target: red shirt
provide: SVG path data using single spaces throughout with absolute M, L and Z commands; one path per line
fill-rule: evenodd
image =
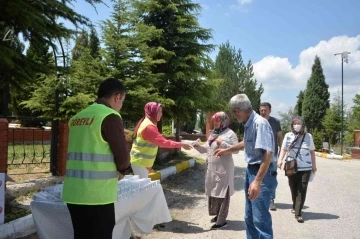
M 151 143 L 163 148 L 181 148 L 181 142 L 178 142 L 170 140 L 165 139 L 155 126 L 151 125 L 148 125 L 141 133 L 141 134 L 144 140 L 151 142 Z

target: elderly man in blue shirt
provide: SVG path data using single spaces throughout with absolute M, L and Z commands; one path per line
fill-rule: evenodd
M 246 231 L 248 239 L 257 239 L 262 238 L 269 239 L 273 239 L 272 220 L 269 210 L 271 199 L 271 189 L 274 178 L 271 174 L 269 167 L 271 163 L 274 146 L 274 141 L 272 129 L 268 121 L 259 115 L 252 109 L 251 103 L 246 94 L 237 94 L 230 99 L 230 107 L 238 121 L 244 123 L 245 132 L 243 141 L 231 147 L 224 149 L 217 149 L 214 153 L 217 157 L 226 154 L 245 148 L 245 160 L 248 164 L 246 171 L 245 182 L 245 195 L 246 199 L 245 214 Z

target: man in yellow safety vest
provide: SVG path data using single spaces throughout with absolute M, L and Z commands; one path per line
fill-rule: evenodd
M 81 111 L 69 120 L 69 135 L 66 174 L 64 182 L 62 197 L 68 208 L 71 216 L 74 232 L 74 238 L 94 238 L 111 239 L 113 229 L 115 225 L 115 211 L 114 204 L 117 200 L 117 186 L 118 180 L 122 178 L 124 174 L 131 170 L 129 152 L 125 137 L 121 116 L 119 112 L 122 107 L 126 92 L 122 83 L 118 79 L 110 78 L 102 82 L 98 90 L 98 98 L 95 103 Z

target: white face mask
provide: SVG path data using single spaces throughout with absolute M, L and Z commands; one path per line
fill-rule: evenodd
M 293 125 L 293 127 L 296 132 L 300 132 L 302 128 L 302 125 Z

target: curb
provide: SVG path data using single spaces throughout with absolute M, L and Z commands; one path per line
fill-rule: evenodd
M 27 236 L 36 232 L 35 225 L 31 214 L 2 225 L 0 225 L 0 239 L 13 239 Z M 169 167 L 155 172 L 149 173 L 149 177 L 152 180 L 163 180 L 171 175 L 177 174 L 195 165 L 195 159 L 189 159 L 189 160 L 179 163 L 174 166 Z
M 345 156 L 340 155 L 330 154 L 318 152 L 315 152 L 315 155 L 318 157 L 330 159 L 339 159 L 346 160 L 351 159 L 351 156 L 349 155 L 343 155 Z
M 26 216 L 2 225 L 0 225 L 0 239 L 13 239 L 27 236 L 36 232 L 36 230 L 32 215 L 32 214 Z
M 154 181 L 155 180 L 163 180 L 169 176 L 180 173 L 188 168 L 193 167 L 195 164 L 195 158 L 179 163 L 174 166 L 171 166 L 167 168 L 159 170 L 159 171 L 149 173 L 149 178 Z

